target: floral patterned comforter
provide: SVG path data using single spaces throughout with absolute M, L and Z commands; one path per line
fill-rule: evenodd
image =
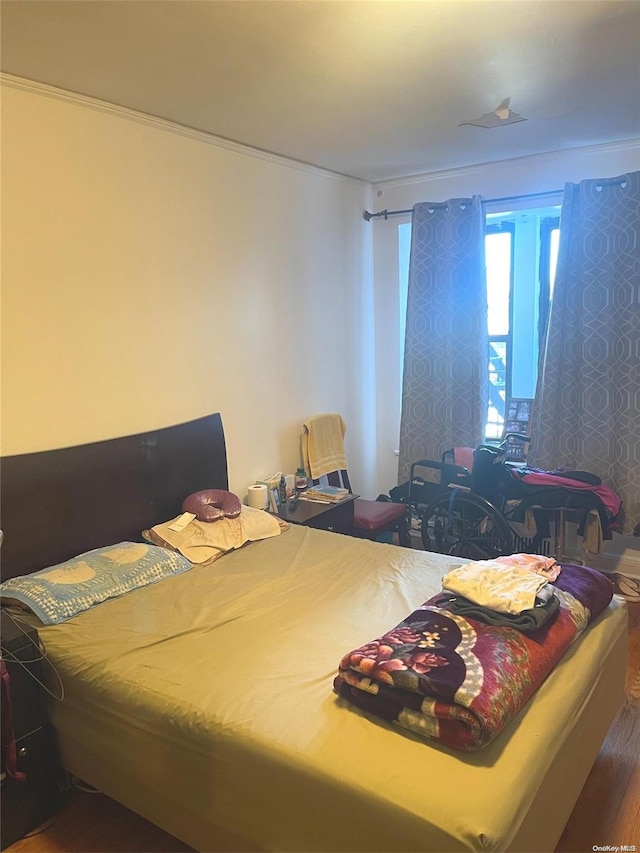
M 612 597 L 612 584 L 602 573 L 583 566 L 565 565 L 553 585 L 561 604 L 555 617 L 538 630 L 526 635 L 511 627 L 498 627 L 455 614 L 437 603 L 441 596 L 431 598 L 390 631 L 343 656 L 334 683 L 335 692 L 355 706 L 383 720 L 455 749 L 470 751 L 487 746 L 522 708 L 576 638 L 608 605 Z

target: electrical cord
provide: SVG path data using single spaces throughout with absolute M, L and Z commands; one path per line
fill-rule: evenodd
M 49 659 L 43 642 L 38 635 L 38 642 L 34 641 L 26 629 L 32 628 L 27 621 L 20 618 L 5 607 L 3 611 L 17 629 L 37 651 L 39 656 L 25 662 L 20 659 L 10 650 L 0 643 L 0 655 L 6 660 L 12 663 L 20 665 L 31 678 L 48 694 L 57 701 L 63 701 L 65 694 L 64 687 L 61 676 L 55 666 Z M 55 675 L 59 689 L 59 696 L 33 673 L 29 666 L 35 662 L 45 662 Z

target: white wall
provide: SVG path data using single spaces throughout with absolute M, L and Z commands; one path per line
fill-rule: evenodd
M 298 466 L 300 423 L 319 411 L 340 411 L 348 422 L 347 447 L 354 488 L 369 498 L 397 483 L 400 360 L 397 219 L 364 222 L 361 210 L 410 208 L 415 202 L 478 193 L 488 198 L 560 188 L 568 180 L 617 174 L 640 167 L 638 146 L 614 145 L 527 158 L 380 184 L 375 187 L 238 146 L 139 114 L 6 76 L 2 86 L 2 454 L 10 454 L 70 445 L 165 426 L 220 410 L 227 436 L 231 488 L 241 493 L 257 476 Z
M 299 463 L 299 432 L 305 417 L 323 411 L 341 411 L 349 425 L 347 448 L 354 485 L 365 494 L 373 489 L 374 453 L 371 234 L 361 212 L 371 201 L 368 185 L 233 145 L 128 111 L 23 81 L 5 80 L 2 89 L 2 454 L 13 454 L 83 443 L 177 423 L 220 410 L 226 431 L 231 489 L 243 495 L 249 482 L 281 468 L 291 472 Z
M 551 191 L 563 188 L 566 182 L 578 182 L 586 178 L 608 177 L 640 169 L 640 139 L 630 143 L 620 143 L 533 156 L 416 177 L 411 179 L 383 182 L 373 187 L 374 210 L 406 210 L 421 201 L 443 201 L 449 198 L 478 194 L 487 199 Z M 374 235 L 374 273 L 377 404 L 377 491 L 386 491 L 397 482 L 397 450 L 399 441 L 401 352 L 403 348 L 400 339 L 398 264 L 398 223 L 410 221 L 410 216 L 373 220 L 369 223 Z M 539 206 L 549 202 L 544 198 Z

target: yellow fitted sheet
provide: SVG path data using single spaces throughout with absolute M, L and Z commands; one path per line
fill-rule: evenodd
M 488 748 L 472 755 L 451 752 L 346 708 L 332 691 L 332 681 L 343 653 L 386 631 L 440 589 L 441 576 L 461 560 L 294 526 L 279 537 L 253 543 L 213 563 L 105 603 L 60 625 L 39 628 L 42 638 L 65 683 L 66 699 L 51 708 L 64 760 L 69 770 L 200 850 L 349 851 L 552 850 L 623 694 L 627 608 L 616 600 L 572 647 L 526 708 Z

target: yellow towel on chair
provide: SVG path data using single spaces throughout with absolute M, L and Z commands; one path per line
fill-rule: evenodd
M 323 414 L 311 418 L 303 424 L 303 432 L 301 441 L 302 447 L 303 461 L 307 474 L 314 478 L 318 478 L 331 472 L 347 469 L 347 464 L 343 442 L 346 431 L 346 425 L 342 417 L 338 414 Z

